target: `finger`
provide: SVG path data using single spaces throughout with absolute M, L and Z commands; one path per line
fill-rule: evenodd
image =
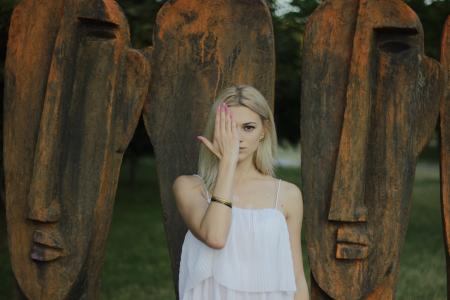
M 226 110 L 226 131 L 229 136 L 231 133 L 231 112 L 230 108 L 226 105 L 225 104 Z
M 238 131 L 237 133 L 237 124 L 233 117 L 232 111 L 230 114 L 231 126 L 231 131 L 233 135 L 233 136 L 237 135 Z
M 231 127 L 231 131 L 233 136 L 237 136 L 238 134 L 238 129 L 237 124 L 235 120 L 232 112 L 230 113 Z
M 240 132 L 239 128 L 236 121 L 235 123 L 234 121 L 233 126 L 233 137 L 236 141 L 238 144 L 239 146 L 240 142 Z
M 220 135 L 220 111 L 221 105 L 219 104 L 216 109 L 216 115 L 215 122 L 214 135 L 213 140 L 215 140 L 219 139 Z
M 226 129 L 226 114 L 225 107 L 223 104 L 222 107 L 220 117 L 221 118 L 220 123 L 220 130 L 221 138 L 223 139 L 224 135 L 225 137 Z
M 215 148 L 209 140 L 201 136 L 196 137 L 203 143 L 205 147 L 206 147 L 214 154 L 219 158 L 221 158 L 220 154 L 219 154 Z

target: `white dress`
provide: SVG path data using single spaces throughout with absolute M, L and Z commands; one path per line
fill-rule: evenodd
M 183 243 L 180 265 L 179 280 L 179 294 L 181 300 L 200 300 L 204 299 L 213 300 L 281 300 L 294 299 L 296 288 L 294 269 L 287 224 L 283 213 L 277 208 L 280 179 L 278 182 L 274 207 L 250 209 L 232 206 L 232 219 L 228 236 L 225 247 L 218 249 L 211 248 L 199 240 L 188 230 Z M 208 192 L 205 187 L 208 199 L 210 203 Z

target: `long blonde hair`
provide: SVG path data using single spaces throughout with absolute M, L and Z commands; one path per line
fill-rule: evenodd
M 264 137 L 253 156 L 253 162 L 257 170 L 263 174 L 274 176 L 274 163 L 277 156 L 277 138 L 275 125 L 272 111 L 265 98 L 258 90 L 251 86 L 247 85 L 236 85 L 225 89 L 220 93 L 213 104 L 209 113 L 207 123 L 203 135 L 205 137 L 213 143 L 214 129 L 215 125 L 216 109 L 221 103 L 225 103 L 229 106 L 244 106 L 248 108 L 259 115 L 266 130 Z M 200 146 L 198 165 L 198 174 L 204 179 L 208 192 L 212 193 L 218 172 L 219 159 L 202 143 Z

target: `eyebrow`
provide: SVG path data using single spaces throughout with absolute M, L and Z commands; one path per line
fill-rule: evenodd
M 241 124 L 244 125 L 249 125 L 253 124 L 256 125 L 256 122 L 248 122 L 246 123 Z

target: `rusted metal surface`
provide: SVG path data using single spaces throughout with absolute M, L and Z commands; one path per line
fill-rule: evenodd
M 275 80 L 274 40 L 270 12 L 263 0 L 239 0 L 216 1 L 180 0 L 166 2 L 158 13 L 154 38 L 154 48 L 152 58 L 152 78 L 147 101 L 144 108 L 144 121 L 155 151 L 164 221 L 175 286 L 177 291 L 179 263 L 184 236 L 187 230 L 176 208 L 171 188 L 174 179 L 181 174 L 196 173 L 199 145 L 194 136 L 201 134 L 206 124 L 207 115 L 214 99 L 222 89 L 233 84 L 250 84 L 260 90 L 273 108 Z
M 446 252 L 447 276 L 447 298 L 450 299 L 450 15 L 446 21 L 443 31 L 441 51 L 441 63 L 445 71 L 446 79 L 444 94 L 441 99 L 440 108 L 440 138 L 441 142 L 440 157 L 441 198 L 441 206 L 444 226 L 443 227 Z
M 393 299 L 399 267 L 399 257 L 408 225 L 416 159 L 431 137 L 439 115 L 439 101 L 443 86 L 443 73 L 439 63 L 425 56 L 423 46 L 423 30 L 417 15 L 401 0 L 335 0 L 324 1 L 310 17 L 306 27 L 303 52 L 301 114 L 302 176 L 305 213 L 305 231 L 313 281 L 311 294 L 313 299 Z
M 116 2 L 109 0 L 46 1 L 24 0 L 14 9 L 10 27 L 5 71 L 4 134 L 4 158 L 7 224 L 12 267 L 21 295 L 29 299 L 98 299 L 100 276 L 122 157 L 135 129 L 145 100 L 150 72 L 149 64 L 141 53 L 130 48 L 128 24 Z

